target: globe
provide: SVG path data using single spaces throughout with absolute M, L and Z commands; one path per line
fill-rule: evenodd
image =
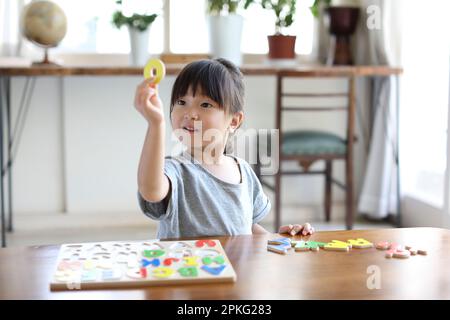
M 66 15 L 60 7 L 54 3 L 49 1 L 33 1 L 24 8 L 22 13 L 21 26 L 22 32 L 24 37 L 33 43 L 45 49 L 45 56 L 42 63 L 46 64 L 49 63 L 47 49 L 58 45 L 65 36 L 67 29 L 67 22 Z

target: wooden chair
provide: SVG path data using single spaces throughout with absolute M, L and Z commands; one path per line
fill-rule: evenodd
M 269 184 L 261 174 L 259 152 L 255 170 L 262 184 L 274 192 L 275 196 L 275 232 L 277 232 L 281 224 L 281 179 L 282 175 L 315 174 L 325 175 L 325 193 L 324 202 L 325 220 L 330 222 L 331 214 L 332 184 L 334 183 L 346 192 L 346 229 L 352 229 L 354 216 L 353 179 L 353 145 L 355 140 L 354 133 L 355 89 L 355 78 L 351 74 L 348 78 L 348 91 L 343 93 L 287 93 L 283 91 L 285 79 L 299 77 L 294 71 L 282 71 L 277 75 L 276 127 L 279 131 L 279 169 L 275 176 L 275 185 Z M 346 111 L 347 116 L 346 134 L 344 139 L 331 132 L 310 130 L 298 130 L 292 131 L 283 130 L 283 113 L 304 112 Z M 329 97 L 347 97 L 347 106 L 337 107 L 325 107 L 287 106 L 283 101 L 284 97 L 312 98 Z M 345 183 L 340 182 L 333 178 L 332 163 L 336 160 L 345 160 Z M 283 169 L 283 161 L 297 161 L 303 170 L 288 171 Z M 311 164 L 320 160 L 325 161 L 325 169 L 321 171 L 309 171 Z

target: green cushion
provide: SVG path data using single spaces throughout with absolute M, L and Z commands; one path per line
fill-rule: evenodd
M 312 156 L 327 154 L 339 154 L 344 155 L 346 152 L 346 141 L 340 137 L 334 134 L 320 131 L 288 131 L 283 133 L 282 139 L 282 152 L 286 155 L 314 155 Z

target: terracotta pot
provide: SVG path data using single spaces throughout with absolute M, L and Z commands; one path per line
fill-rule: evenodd
M 295 59 L 295 46 L 296 36 L 277 35 L 268 36 L 269 52 L 269 59 Z

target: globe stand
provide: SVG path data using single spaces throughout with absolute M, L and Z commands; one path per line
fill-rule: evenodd
M 32 66 L 53 66 L 57 67 L 62 66 L 58 64 L 50 61 L 48 57 L 48 49 L 50 48 L 44 48 L 44 57 L 42 61 L 38 62 L 34 62 L 33 61 Z

